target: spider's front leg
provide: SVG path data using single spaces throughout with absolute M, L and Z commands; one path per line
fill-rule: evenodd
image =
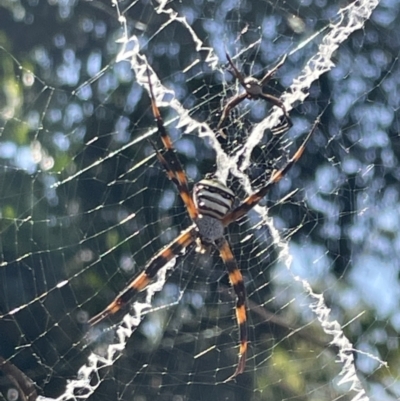
M 189 189 L 186 175 L 173 146 L 172 142 L 164 125 L 164 122 L 156 102 L 150 77 L 150 71 L 147 69 L 149 84 L 149 90 L 151 99 L 152 111 L 158 128 L 158 132 L 164 147 L 164 155 L 159 152 L 155 145 L 151 142 L 156 152 L 157 158 L 164 168 L 169 179 L 175 184 L 182 199 L 186 207 L 190 217 L 194 222 L 198 216 L 198 212 L 194 204 Z

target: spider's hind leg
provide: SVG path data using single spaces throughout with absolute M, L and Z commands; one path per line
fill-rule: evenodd
M 244 372 L 248 345 L 247 321 L 246 304 L 246 293 L 243 278 L 235 258 L 226 239 L 223 237 L 216 241 L 216 246 L 219 251 L 221 257 L 226 266 L 228 273 L 230 282 L 237 297 L 236 306 L 236 317 L 239 329 L 240 344 L 239 349 L 239 359 L 237 367 L 233 375 L 229 377 L 226 381 L 228 381 L 234 378 L 238 375 Z

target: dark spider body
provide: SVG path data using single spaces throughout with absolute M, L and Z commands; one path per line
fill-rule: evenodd
M 282 109 L 286 120 L 286 123 L 275 132 L 280 133 L 289 128 L 292 124 L 290 117 L 283 102 L 278 98 L 272 95 L 263 92 L 263 86 L 267 84 L 276 72 L 283 64 L 286 60 L 286 56 L 283 57 L 281 61 L 260 80 L 253 77 L 244 77 L 234 64 L 228 53 L 225 54 L 231 67 L 233 76 L 238 80 L 241 85 L 245 90 L 245 92 L 238 94 L 230 99 L 223 110 L 220 120 L 217 127 L 219 130 L 223 125 L 231 110 L 246 99 L 254 100 L 263 99 Z

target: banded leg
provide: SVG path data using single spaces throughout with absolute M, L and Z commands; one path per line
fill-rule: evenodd
M 94 325 L 100 322 L 104 319 L 115 314 L 124 308 L 132 299 L 135 295 L 145 289 L 147 286 L 160 270 L 167 263 L 179 254 L 182 250 L 190 245 L 195 241 L 197 234 L 195 226 L 192 225 L 167 246 L 152 258 L 147 264 L 144 270 L 136 278 L 132 280 L 124 290 L 116 297 L 112 303 L 107 306 L 104 310 L 89 320 L 89 325 Z
M 315 131 L 318 125 L 320 116 L 318 117 L 315 122 L 311 130 L 304 140 L 301 145 L 289 161 L 281 169 L 274 171 L 271 177 L 265 186 L 255 193 L 246 198 L 241 205 L 240 205 L 235 209 L 227 214 L 221 221 L 226 226 L 235 221 L 239 219 L 255 206 L 259 203 L 259 202 L 275 184 L 279 182 L 286 174 L 291 168 L 301 157 L 307 145 Z
M 198 219 L 198 212 L 195 206 L 188 187 L 187 178 L 183 170 L 182 166 L 176 153 L 171 140 L 165 128 L 162 117 L 156 103 L 150 78 L 150 74 L 148 69 L 148 74 L 152 111 L 157 124 L 159 134 L 165 149 L 165 157 L 158 151 L 153 143 L 152 144 L 156 151 L 157 157 L 160 162 L 163 166 L 169 179 L 171 179 L 176 186 L 192 220 Z
M 247 332 L 246 300 L 245 288 L 242 275 L 238 267 L 238 265 L 230 248 L 229 244 L 225 238 L 222 238 L 216 241 L 216 245 L 219 251 L 221 257 L 225 264 L 228 271 L 229 279 L 237 298 L 236 307 L 236 316 L 238 324 L 240 340 L 239 357 L 239 361 L 236 369 L 233 375 L 226 380 L 227 382 L 243 372 L 245 367 L 248 341 Z

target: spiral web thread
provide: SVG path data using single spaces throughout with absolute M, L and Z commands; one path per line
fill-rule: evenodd
M 308 91 L 312 83 L 334 66 L 331 58 L 336 49 L 355 31 L 362 28 L 378 4 L 378 0 L 364 0 L 355 2 L 339 11 L 337 20 L 331 23 L 323 37 L 317 53 L 308 62 L 300 74 L 294 81 L 287 92 L 281 97 L 289 111 L 295 103 L 304 101 L 308 95 Z M 197 132 L 199 136 L 208 138 L 216 152 L 217 173 L 221 179 L 226 179 L 229 172 L 239 178 L 247 192 L 251 193 L 250 179 L 242 172 L 250 162 L 251 152 L 260 141 L 265 130 L 272 128 L 278 124 L 282 111 L 275 107 L 268 117 L 255 126 L 241 150 L 229 157 L 222 149 L 214 134 L 206 124 L 197 122 L 190 117 L 188 112 L 175 98 L 167 103 L 163 102 L 163 97 L 170 92 L 162 85 L 150 66 L 150 75 L 157 104 L 161 107 L 167 105 L 175 110 L 179 117 L 178 127 L 185 127 L 185 132 Z M 85 399 L 95 392 L 101 382 L 100 370 L 112 366 L 121 355 L 129 338 L 140 322 L 146 308 L 150 305 L 153 294 L 161 290 L 165 281 L 167 271 L 174 266 L 174 260 L 164 267 L 153 284 L 146 291 L 147 296 L 144 303 L 137 302 L 133 305 L 134 313 L 126 315 L 116 331 L 117 342 L 110 344 L 101 356 L 92 352 L 89 356 L 86 364 L 80 368 L 75 379 L 68 381 L 65 391 L 57 401 Z M 355 391 L 354 400 L 369 400 L 356 373 L 353 355 L 354 350 L 338 322 L 330 320 L 330 311 L 325 304 L 323 295 L 314 293 L 308 282 L 297 276 L 293 276 L 296 281 L 300 282 L 305 292 L 315 301 L 308 306 L 317 317 L 325 333 L 333 337 L 331 344 L 338 346 L 338 362 L 342 364 L 338 385 L 347 384 L 349 391 Z M 114 1 L 120 22 L 124 29 L 124 35 L 119 41 L 123 46 L 116 62 L 129 61 L 139 83 L 148 90 L 147 64 L 145 55 L 141 51 L 138 37 L 128 37 L 125 17 L 119 12 L 118 3 Z M 163 30 L 168 23 L 178 22 L 186 28 L 196 46 L 197 51 L 207 52 L 206 61 L 212 69 L 218 66 L 218 59 L 211 48 L 205 47 L 185 18 L 168 8 L 166 1 L 159 1 L 155 12 L 168 15 L 169 21 L 158 29 Z M 290 271 L 291 261 L 288 244 L 284 242 L 268 217 L 265 208 L 255 207 L 263 221 L 270 229 L 275 243 L 280 248 L 280 257 Z M 154 129 L 139 139 L 144 139 L 152 134 Z M 239 157 L 242 161 L 241 169 L 237 168 Z M 40 400 L 50 400 L 50 398 L 39 396 Z M 68 181 L 77 176 L 68 177 Z

